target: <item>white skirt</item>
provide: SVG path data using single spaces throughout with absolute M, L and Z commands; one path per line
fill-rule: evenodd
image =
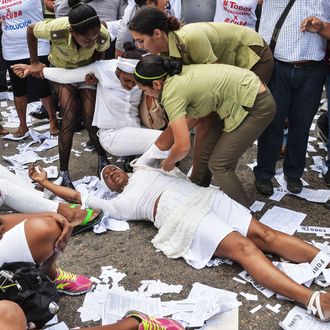
M 10 262 L 30 262 L 34 263 L 33 257 L 29 248 L 25 233 L 25 220 L 15 226 L 4 234 L 2 239 L 0 241 L 0 266 L 2 266 L 5 262 L 9 263 Z
M 204 268 L 214 254 L 218 246 L 225 237 L 233 231 L 237 231 L 246 237 L 252 217 L 249 210 L 235 201 L 219 190 L 216 194 L 211 208 L 198 226 L 193 238 L 192 244 L 187 252 L 183 257 L 188 264 L 197 269 Z M 170 211 L 177 207 L 184 207 L 184 201 L 187 197 L 186 195 L 191 192 L 191 187 L 188 186 L 183 188 L 180 195 L 172 190 L 173 194 L 171 194 L 171 189 L 162 195 L 157 212 L 157 219 L 160 223 L 165 222 Z

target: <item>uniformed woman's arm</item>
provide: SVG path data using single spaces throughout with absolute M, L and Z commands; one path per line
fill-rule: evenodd
M 174 139 L 174 143 L 170 149 L 170 153 L 166 159 L 162 163 L 161 168 L 166 171 L 171 171 L 175 166 L 175 164 L 185 158 L 189 152 L 191 147 L 190 144 L 190 138 L 189 129 L 186 117 L 182 117 L 170 123 L 171 131 L 172 129 Z
M 31 67 L 30 70 L 31 73 L 34 77 L 43 79 L 43 69 L 45 66 L 43 63 L 39 62 L 38 53 L 38 40 L 35 36 L 33 30 L 35 26 L 35 24 L 30 24 L 27 28 L 27 40 L 30 56 Z

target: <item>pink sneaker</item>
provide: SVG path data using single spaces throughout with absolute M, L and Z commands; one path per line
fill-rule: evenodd
M 127 318 L 131 317 L 135 319 L 139 322 L 140 322 L 138 329 L 139 330 L 184 330 L 183 326 L 177 322 L 171 319 L 163 318 L 156 318 L 150 317 L 147 315 L 143 313 L 136 311 L 129 311 L 125 314 L 124 319 Z
M 78 275 L 68 272 L 64 271 L 60 268 L 57 268 L 57 275 L 55 281 L 54 279 L 54 283 L 56 286 L 57 291 L 68 295 L 79 295 L 83 294 L 87 292 L 91 289 L 92 285 L 92 281 L 88 278 L 82 275 Z

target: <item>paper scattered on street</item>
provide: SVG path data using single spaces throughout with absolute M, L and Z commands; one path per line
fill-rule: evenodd
M 276 293 L 264 287 L 255 281 L 246 271 L 242 271 L 242 272 L 238 274 L 241 277 L 246 281 L 250 283 L 260 292 L 268 298 L 269 298 L 275 294 Z
M 232 265 L 233 263 L 233 261 L 228 259 L 216 257 L 217 258 L 213 258 L 208 262 L 207 267 L 216 267 L 220 265 L 226 264 L 228 265 Z
M 318 236 L 330 235 L 330 227 L 326 227 L 310 226 L 300 226 L 299 228 L 298 226 L 297 232 L 302 233 L 315 234 Z
M 265 202 L 259 201 L 256 200 L 250 207 L 250 209 L 252 212 L 256 212 L 261 211 L 265 204 Z
M 315 277 L 319 276 L 325 268 L 326 268 L 330 261 L 330 256 L 323 251 L 320 251 L 314 258 L 310 264 L 311 265 L 314 276 Z
M 280 263 L 276 263 L 276 266 L 283 272 L 296 282 L 299 284 L 302 284 L 311 280 L 315 278 L 311 265 L 308 263 L 302 263 L 298 264 L 288 263 L 278 262 Z
M 277 304 L 274 306 L 269 305 L 271 304 L 266 304 L 266 305 L 265 307 L 270 310 L 277 314 L 278 312 L 279 314 L 280 310 L 281 304 Z
M 246 284 L 246 281 L 243 280 L 236 277 L 233 277 L 233 280 L 237 282 L 242 284 Z
M 112 322 L 118 316 L 120 320 L 125 313 L 130 310 L 138 310 L 149 315 L 157 316 L 161 317 L 163 314 L 160 298 L 144 298 L 139 296 L 137 292 L 131 292 L 120 290 L 110 289 L 106 295 L 102 318 L 102 324 L 108 324 Z
M 260 292 L 265 296 L 268 298 L 269 298 L 275 294 L 275 292 L 265 288 L 265 287 L 258 283 L 257 283 L 255 279 L 244 270 L 238 274 L 241 277 L 246 281 L 250 283 Z
M 276 206 L 275 206 L 267 210 L 260 220 L 260 222 L 274 229 L 288 234 L 292 236 L 305 218 L 306 214 L 299 212 L 294 211 Z
M 284 320 L 278 324 L 285 330 L 329 330 L 330 328 L 329 323 L 322 322 L 318 320 L 312 316 L 307 314 L 305 309 L 301 308 L 302 307 L 294 306 L 290 311 Z
M 250 310 L 250 313 L 254 314 L 255 313 L 261 309 L 262 307 L 262 305 L 259 305 L 254 308 Z
M 29 132 L 26 132 L 23 136 L 19 137 L 15 137 L 12 133 L 6 135 L 1 138 L 5 140 L 19 141 L 24 139 L 28 137 L 29 136 Z M 9 126 L 4 126 L 7 127 Z
M 241 295 L 247 299 L 248 300 L 254 301 L 258 301 L 258 297 L 257 295 L 243 292 L 240 292 L 240 296 Z
M 138 289 L 138 292 L 141 296 L 146 297 L 151 297 L 157 295 L 161 296 L 161 295 L 169 293 L 180 293 L 183 287 L 182 285 L 171 285 L 164 283 L 159 280 L 143 280 L 141 281 L 141 285 Z

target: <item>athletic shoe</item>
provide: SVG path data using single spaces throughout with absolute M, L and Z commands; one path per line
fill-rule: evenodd
M 55 281 L 54 279 L 54 283 L 58 292 L 69 295 L 81 295 L 89 291 L 92 287 L 92 281 L 86 277 L 82 275 L 78 275 L 68 272 L 64 271 L 60 268 L 57 268 L 57 275 Z
M 171 319 L 165 318 L 156 318 L 150 317 L 147 315 L 143 313 L 136 311 L 128 311 L 124 317 L 123 319 L 125 319 L 131 317 L 135 319 L 139 322 L 138 330 L 184 330 L 184 327 L 179 323 Z

